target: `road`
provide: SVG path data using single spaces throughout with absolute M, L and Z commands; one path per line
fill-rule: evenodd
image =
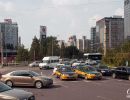
M 33 70 L 39 73 L 41 73 L 41 71 L 44 75 L 52 77 L 54 81 L 54 86 L 50 88 L 37 89 L 33 87 L 14 87 L 16 88 L 23 89 L 27 91 L 33 92 L 35 94 L 36 98 L 36 100 L 130 100 L 130 99 L 126 98 L 127 92 L 127 91 L 130 87 L 130 81 L 126 80 L 118 79 L 113 79 L 110 77 L 104 77 L 103 80 L 89 80 L 79 79 L 76 81 L 62 81 L 58 79 L 53 76 L 51 76 L 52 72 L 52 70 L 39 70 L 38 68 L 20 67 L 7 67 L 0 69 L 0 70 L 3 74 L 9 72 L 13 70 L 24 69 L 28 69 Z

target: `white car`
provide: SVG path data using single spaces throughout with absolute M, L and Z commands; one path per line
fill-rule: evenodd
M 39 64 L 39 68 L 42 69 L 48 69 L 53 68 L 58 65 L 56 64 L 59 64 L 59 57 L 57 56 L 50 56 L 48 57 L 44 57 L 42 61 L 43 62 Z
M 29 64 L 30 67 L 38 67 L 40 65 L 38 64 L 42 62 L 40 61 L 35 61 Z

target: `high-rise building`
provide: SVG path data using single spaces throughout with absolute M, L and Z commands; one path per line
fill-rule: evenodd
M 46 39 L 47 31 L 47 27 L 45 26 L 40 26 L 40 40 L 45 39 Z
M 104 50 L 109 49 L 115 48 L 119 46 L 123 43 L 124 39 L 124 18 L 123 18 L 119 16 L 114 16 L 112 17 L 106 17 L 98 21 L 97 20 L 96 27 L 96 33 L 97 43 L 98 43 L 103 46 L 103 48 Z
M 124 0 L 124 27 L 125 39 L 129 39 L 130 41 L 130 0 Z
M 96 27 L 91 27 L 91 44 L 89 45 L 91 45 L 90 49 L 91 47 L 91 52 L 96 52 L 97 45 L 98 45 L 96 41 Z
M 78 39 L 77 42 L 77 47 L 79 50 L 84 52 L 89 51 L 90 47 L 90 40 L 85 38 L 87 37 L 85 36 L 83 36 L 82 39 Z
M 0 22 L 0 40 L 1 38 L 0 44 L 3 44 L 1 45 L 0 46 L 0 48 L 3 48 L 4 53 L 3 51 L 4 57 L 7 56 L 5 57 L 12 56 L 16 55 L 16 51 L 18 47 L 18 26 L 16 22 L 12 22 L 12 20 L 10 19 L 5 19 L 4 22 Z
M 4 22 L 0 22 L 0 34 L 3 34 L 1 35 L 0 35 L 0 39 L 1 37 L 2 35 L 2 37 L 4 48 L 8 49 L 12 49 L 15 50 L 17 48 L 18 44 L 18 27 L 17 23 L 14 22 L 13 23 L 11 19 L 5 19 L 5 21 Z
M 76 40 L 77 42 L 76 35 L 72 35 L 74 36 L 70 36 L 68 42 L 68 46 L 76 46 Z
M 77 48 L 81 51 L 83 51 L 83 39 L 78 39 L 77 42 Z

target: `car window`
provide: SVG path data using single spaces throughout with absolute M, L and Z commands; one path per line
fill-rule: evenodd
M 126 68 L 122 68 L 122 71 L 127 71 Z
M 116 69 L 121 71 L 122 69 L 123 68 L 118 68 Z
M 0 82 L 0 92 L 4 92 L 12 89 L 12 88 L 4 84 L 5 83 Z
M 21 76 L 30 76 L 31 74 L 27 72 L 21 72 Z
M 14 72 L 10 75 L 13 76 L 21 76 L 21 73 L 19 72 Z

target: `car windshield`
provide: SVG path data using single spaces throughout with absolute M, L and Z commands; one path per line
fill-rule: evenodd
M 39 76 L 41 75 L 35 72 L 31 71 L 30 70 L 31 75 L 35 76 Z
M 1 82 L 0 83 L 0 92 L 4 92 L 12 89 L 12 88 Z
M 47 60 L 43 60 L 43 63 L 48 63 L 51 62 Z
M 96 69 L 92 67 L 83 67 L 83 70 L 86 71 L 96 71 Z
M 72 72 L 73 70 L 72 69 L 68 67 L 69 68 L 61 68 L 61 71 L 64 72 Z

